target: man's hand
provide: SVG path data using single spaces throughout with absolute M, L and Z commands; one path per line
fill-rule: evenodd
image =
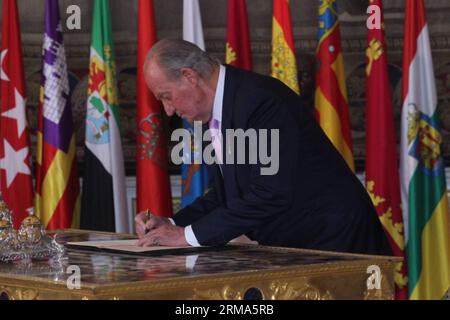
M 184 229 L 185 228 L 169 224 L 163 224 L 153 229 L 139 239 L 138 244 L 140 246 L 167 246 L 186 247 L 190 245 L 185 241 Z
M 171 223 L 168 218 L 155 216 L 150 214 L 150 217 L 147 210 L 136 215 L 135 220 L 135 225 L 137 234 L 139 238 L 141 238 L 145 236 L 146 232 L 147 232 L 162 225 L 167 224 L 171 225 Z

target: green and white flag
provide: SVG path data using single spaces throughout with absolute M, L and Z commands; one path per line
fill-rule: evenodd
M 403 94 L 401 144 L 401 184 L 404 228 L 408 273 L 409 299 L 441 299 L 450 286 L 450 246 L 448 200 L 444 164 L 441 154 L 441 147 L 442 139 L 439 126 L 439 119 L 437 111 L 437 99 L 428 28 L 425 12 L 424 2 L 419 0 L 405 2 L 405 33 L 403 63 Z
M 130 232 L 127 206 L 123 155 L 121 143 L 119 106 L 117 92 L 115 57 L 113 47 L 109 4 L 109 0 L 95 0 L 94 4 L 90 59 L 86 123 L 85 154 L 85 168 L 83 184 L 81 223 L 81 228 L 121 232 Z

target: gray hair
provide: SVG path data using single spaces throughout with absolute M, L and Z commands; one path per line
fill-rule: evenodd
M 157 42 L 148 52 L 144 66 L 144 71 L 148 62 L 155 57 L 159 66 L 160 66 L 170 80 L 178 80 L 181 76 L 181 68 L 190 68 L 196 71 L 202 78 L 207 79 L 211 76 L 215 68 L 219 66 L 220 62 L 194 44 L 190 42 L 182 40 L 174 40 L 164 39 Z

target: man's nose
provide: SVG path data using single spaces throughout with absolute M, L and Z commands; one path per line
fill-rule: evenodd
M 172 116 L 175 112 L 175 110 L 172 105 L 171 105 L 167 103 L 163 103 L 164 109 L 166 113 L 168 116 Z

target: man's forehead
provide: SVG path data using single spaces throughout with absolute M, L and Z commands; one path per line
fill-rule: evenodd
M 156 90 L 157 88 L 162 91 L 161 87 L 166 87 L 169 83 L 169 82 L 165 74 L 161 69 L 156 63 L 152 63 L 150 62 L 146 67 L 146 76 L 148 83 L 152 89 Z
M 147 70 L 146 70 L 151 78 L 161 79 L 165 79 L 165 75 L 158 63 L 156 62 L 154 58 L 148 62 L 148 63 L 146 67 Z

